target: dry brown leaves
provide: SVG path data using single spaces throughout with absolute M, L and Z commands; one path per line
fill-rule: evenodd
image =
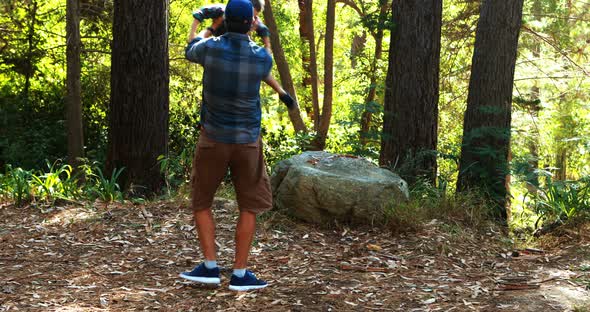
M 514 251 L 501 242 L 502 236 L 491 229 L 479 234 L 433 221 L 421 232 L 397 236 L 378 229 L 321 229 L 276 216 L 263 221 L 252 250 L 251 269 L 271 284 L 269 288 L 256 292 L 236 293 L 227 290 L 230 269 L 223 270 L 222 286 L 210 289 L 186 282 L 178 277 L 179 272 L 190 270 L 200 259 L 190 213 L 170 201 L 146 205 L 93 203 L 87 207 L 67 206 L 43 210 L 34 207 L 18 208 L 4 204 L 0 210 L 0 273 L 0 311 L 120 311 L 143 310 L 184 311 L 477 311 L 562 311 L 579 303 L 555 290 L 562 289 L 578 299 L 589 295 L 584 283 L 589 281 L 590 247 L 587 240 L 579 239 L 544 252 Z M 229 267 L 233 256 L 233 230 L 236 219 L 235 204 L 227 200 L 217 200 L 215 210 L 218 232 L 219 264 Z

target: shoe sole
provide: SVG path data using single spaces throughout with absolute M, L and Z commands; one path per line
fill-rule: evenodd
M 182 274 L 179 274 L 180 277 L 194 282 L 197 282 L 205 284 L 220 284 L 220 278 L 206 277 L 197 277 L 185 275 L 181 273 Z
M 235 291 L 245 291 L 259 289 L 267 287 L 269 285 L 260 285 L 242 286 L 238 286 L 230 285 L 229 288 L 230 290 Z

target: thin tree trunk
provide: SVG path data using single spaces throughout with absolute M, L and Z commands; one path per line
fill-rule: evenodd
M 555 154 L 555 162 L 554 166 L 556 170 L 554 179 L 563 181 L 567 179 L 567 167 L 568 151 L 571 147 L 571 145 L 566 139 L 576 135 L 572 131 L 568 131 L 569 127 L 571 130 L 571 117 L 572 113 L 571 108 L 567 103 L 567 99 L 565 94 L 561 94 L 557 109 L 558 113 L 558 117 L 557 122 L 559 131 L 557 137 L 554 138 L 557 143 L 557 146 Z
M 80 5 L 79 0 L 67 0 L 66 7 L 66 41 L 67 48 L 66 52 L 67 62 L 67 76 L 66 80 L 67 88 L 67 112 L 68 140 L 68 163 L 75 169 L 78 167 L 80 158 L 84 157 L 84 145 L 82 121 L 81 87 L 80 78 L 81 72 L 80 51 L 81 47 L 80 30 Z
M 145 1 L 141 0 L 115 0 L 114 5 L 113 40 L 111 74 L 111 92 L 109 141 L 107 163 L 107 171 L 111 171 L 115 168 L 124 168 L 122 185 L 126 187 L 134 186 L 132 191 L 145 194 L 158 191 L 164 183 L 157 162 L 158 155 L 167 155 L 168 135 L 169 79 L 168 48 L 168 0 Z
M 298 5 L 299 3 L 300 36 L 304 44 L 303 53 L 303 67 L 306 74 L 304 77 L 303 82 L 304 87 L 311 85 L 311 92 L 310 99 L 312 103 L 312 109 L 311 114 L 314 124 L 314 130 L 319 132 L 320 116 L 318 82 L 318 75 L 316 49 L 313 19 L 313 0 L 299 0 Z
M 286 59 L 285 54 L 280 41 L 278 28 L 272 11 L 271 1 L 267 0 L 263 12 L 266 24 L 269 28 L 271 32 L 271 36 L 270 39 L 274 58 L 279 74 L 282 86 L 297 100 L 297 96 L 292 77 L 290 72 L 289 65 Z M 299 109 L 289 110 L 289 117 L 296 132 L 302 132 L 306 133 L 307 129 L 301 117 L 301 113 Z
M 539 176 L 537 171 L 539 167 L 539 132 L 537 126 L 532 126 L 531 137 L 527 145 L 530 153 L 529 166 L 530 171 L 527 176 L 527 190 L 531 193 L 535 193 L 539 185 Z M 540 104 L 535 104 L 529 108 L 531 118 L 534 124 L 538 116 L 540 108 Z M 540 90 L 535 81 L 535 85 L 531 88 L 531 94 L 532 100 L 538 103 L 540 96 Z M 538 58 L 540 54 L 538 50 L 538 46 L 533 46 L 532 51 L 534 57 Z
M 322 109 L 315 147 L 319 150 L 323 150 L 325 147 L 327 136 L 331 120 L 333 99 L 333 54 L 334 42 L 335 20 L 335 0 L 327 0 L 327 7 L 326 29 L 325 42 L 325 50 L 324 73 L 324 92 Z
M 530 171 L 527 176 L 527 190 L 531 193 L 535 193 L 539 185 L 538 175 L 537 171 L 539 167 L 539 153 L 538 149 L 539 145 L 539 133 L 536 126 L 532 128 L 531 135 L 531 140 L 527 143 L 530 155 L 529 163 Z M 533 123 L 537 120 L 540 107 L 540 90 L 536 81 L 531 90 L 531 100 L 536 103 L 530 106 L 529 110 Z M 534 0 L 532 9 L 534 20 L 540 21 L 542 12 L 542 8 L 540 0 Z M 531 50 L 534 59 L 540 59 L 540 45 L 533 43 Z
M 519 33 L 521 27 L 523 0 L 514 0 L 510 1 L 482 1 L 479 21 L 477 27 L 466 112 L 464 118 L 464 127 L 457 190 L 462 191 L 476 189 L 482 192 L 497 204 L 493 212 L 497 220 L 505 224 L 507 216 L 508 191 L 506 185 L 506 178 L 509 173 L 508 162 L 510 143 L 512 94 Z
M 437 167 L 434 152 L 437 146 L 440 47 L 442 16 L 442 0 L 394 0 L 392 7 L 392 19 L 397 25 L 392 31 L 389 55 L 389 66 L 386 81 L 386 91 L 384 105 L 384 117 L 383 134 L 381 143 L 380 164 L 386 166 L 395 166 L 405 179 L 411 184 L 420 176 L 425 177 L 431 181 L 435 181 Z
M 568 159 L 567 151 L 565 147 L 560 147 L 557 152 L 556 155 L 556 161 L 555 165 L 557 169 L 556 172 L 555 176 L 555 180 L 563 181 L 567 179 L 567 157 Z
M 36 1 L 32 1 L 29 6 L 30 8 L 30 21 L 29 28 L 27 34 L 27 43 L 28 47 L 27 54 L 27 65 L 25 73 L 25 84 L 23 90 L 23 94 L 28 107 L 29 103 L 30 82 L 34 74 L 33 57 L 33 53 L 35 41 L 34 39 L 35 35 L 35 26 L 37 22 L 37 15 L 38 7 Z
M 384 2 L 380 8 L 379 19 L 379 27 L 374 35 L 375 43 L 375 48 L 374 57 L 371 64 L 370 73 L 370 86 L 365 101 L 365 105 L 372 105 L 376 98 L 377 70 L 377 66 L 380 59 L 381 59 L 383 47 L 383 40 L 384 30 L 381 22 L 385 20 L 388 6 L 387 2 Z M 360 142 L 363 146 L 367 144 L 372 117 L 372 111 L 365 109 L 362 114 L 361 118 L 360 135 Z

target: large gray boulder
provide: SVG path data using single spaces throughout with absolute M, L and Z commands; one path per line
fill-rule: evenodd
M 275 209 L 286 209 L 295 216 L 306 221 L 316 223 L 331 223 L 335 220 L 356 223 L 369 223 L 382 216 L 384 207 L 405 201 L 409 198 L 407 183 L 397 175 L 388 170 L 379 167 L 365 159 L 333 154 L 325 152 L 305 152 L 280 162 L 275 166 L 271 180 Z

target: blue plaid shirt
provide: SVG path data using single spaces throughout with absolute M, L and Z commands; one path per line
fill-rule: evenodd
M 260 135 L 261 115 L 260 92 L 261 81 L 269 76 L 272 65 L 272 57 L 264 48 L 257 45 L 245 34 L 229 32 L 219 37 L 213 37 L 205 39 L 198 37 L 187 46 L 185 52 L 186 58 L 190 61 L 200 64 L 204 67 L 201 115 L 201 122 L 208 136 L 216 142 L 241 144 L 255 142 Z

